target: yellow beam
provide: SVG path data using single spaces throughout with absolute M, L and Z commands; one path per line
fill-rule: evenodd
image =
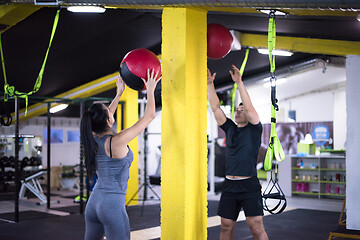
M 124 101 L 124 128 L 129 128 L 138 121 L 138 92 L 127 87 L 119 100 Z M 131 197 L 135 194 L 139 187 L 138 174 L 139 169 L 138 168 L 138 137 L 132 140 L 129 144 L 129 146 L 134 154 L 134 158 L 132 164 L 130 168 L 130 177 L 128 183 L 128 188 L 126 196 L 126 201 L 129 201 Z M 117 128 L 119 132 L 121 128 L 121 105 L 118 105 L 117 114 Z M 135 201 L 131 201 L 129 205 L 135 205 L 139 202 L 136 200 Z M 139 199 L 138 198 L 137 194 L 134 199 Z
M 290 37 L 276 36 L 276 49 L 287 50 L 294 52 L 300 52 L 317 54 L 336 55 L 342 56 L 351 55 L 360 55 L 360 42 L 356 41 L 329 40 L 323 39 L 317 39 L 294 37 Z M 240 41 L 242 46 L 247 46 L 257 48 L 268 48 L 268 35 L 246 34 L 241 34 L 241 38 Z
M 206 132 L 207 119 L 206 80 L 207 59 L 206 54 L 206 39 L 207 11 L 183 8 L 164 8 L 162 19 L 162 64 L 163 68 L 162 89 L 162 123 L 161 136 L 162 142 L 161 167 L 161 210 L 161 239 L 198 240 L 207 238 L 207 157 Z
M 114 82 L 116 82 L 118 72 L 111 74 L 90 82 L 68 91 L 58 95 L 54 98 L 68 98 L 72 99 L 77 98 L 84 98 L 93 96 L 111 89 L 115 87 Z M 29 105 L 27 115 L 25 118 L 25 109 L 21 109 L 19 112 L 20 121 L 24 121 L 24 120 L 44 114 L 47 112 L 47 104 L 38 103 L 30 106 Z M 161 53 L 157 57 L 161 62 Z M 59 104 L 52 103 L 52 107 Z M 11 114 L 14 116 L 14 113 Z
M 0 5 L 0 24 L 6 25 L 10 26 L 1 31 L 0 33 L 1 33 L 7 30 L 33 13 L 41 8 L 42 7 L 38 6 L 27 4 L 22 5 L 16 4 L 10 4 L 6 5 Z
M 65 98 L 69 99 L 82 98 L 87 98 L 114 88 L 117 80 L 118 72 L 116 72 L 85 84 L 71 90 L 55 96 L 55 98 Z M 25 109 L 21 109 L 19 113 L 19 117 L 20 121 L 21 121 L 47 113 L 47 103 L 39 103 L 29 106 L 28 109 L 27 115 L 25 118 Z

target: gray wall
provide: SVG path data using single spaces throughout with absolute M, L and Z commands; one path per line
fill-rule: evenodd
M 346 189 L 347 225 L 348 229 L 360 230 L 360 190 L 359 186 L 360 180 L 360 176 L 359 172 L 360 168 L 360 128 L 359 124 L 360 116 L 360 96 L 359 92 L 360 88 L 360 56 L 349 55 L 346 62 L 347 76 L 347 92 L 346 97 L 347 119 L 346 163 L 346 168 L 347 182 Z

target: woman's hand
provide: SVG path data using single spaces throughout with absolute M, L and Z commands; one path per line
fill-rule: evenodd
M 116 83 L 117 88 L 117 92 L 118 94 L 122 94 L 125 89 L 125 84 L 120 74 L 118 76 L 118 81 Z
M 162 77 L 163 76 L 159 76 L 158 78 L 159 72 L 158 70 L 155 74 L 155 69 L 152 69 L 151 73 L 149 68 L 148 70 L 147 68 L 147 79 L 149 80 L 141 79 L 143 80 L 146 87 L 147 91 L 152 91 L 153 93 L 155 89 L 158 82 L 159 82 Z
M 232 70 L 229 71 L 230 75 L 231 75 L 232 79 L 235 83 L 240 83 L 242 81 L 241 78 L 241 74 L 239 69 L 234 65 L 232 65 Z
M 207 85 L 208 85 L 213 83 L 216 76 L 216 73 L 212 74 L 211 73 L 209 69 L 207 69 Z
M 115 97 L 109 106 L 110 111 L 113 115 L 115 113 L 117 106 L 119 102 L 119 100 L 122 94 L 125 89 L 125 84 L 120 74 L 118 76 L 118 81 L 116 83 L 117 88 L 117 92 Z

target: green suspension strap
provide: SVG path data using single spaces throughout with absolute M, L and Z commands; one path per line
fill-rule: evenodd
M 12 96 L 22 98 L 26 99 L 25 100 L 26 105 L 25 112 L 25 116 L 27 115 L 28 97 L 28 96 L 33 94 L 37 92 L 40 88 L 42 83 L 42 80 L 48 55 L 52 42 L 57 26 L 59 17 L 60 10 L 57 10 L 57 12 L 54 21 L 49 44 L 43 63 L 36 81 L 33 90 L 27 93 L 17 91 L 14 86 L 10 86 L 7 82 L 6 74 L 5 69 L 5 64 L 4 60 L 2 47 L 1 42 L 1 33 L 0 36 L 0 45 L 1 59 L 3 71 L 4 79 L 4 101 L 7 101 L 9 96 L 12 97 Z
M 230 95 L 232 99 L 232 103 L 231 114 L 232 118 L 234 118 L 235 106 L 235 100 L 237 85 L 235 82 L 234 85 L 231 91 Z M 245 56 L 243 62 L 241 66 L 240 71 L 241 76 L 243 76 L 243 73 L 248 59 L 249 49 L 246 49 Z
M 270 65 L 270 70 L 271 78 L 270 76 L 271 88 L 271 130 L 269 142 L 269 146 L 267 151 L 264 163 L 264 169 L 269 172 L 272 168 L 272 162 L 274 154 L 277 161 L 282 161 L 285 159 L 285 155 L 283 149 L 279 140 L 277 136 L 276 127 L 276 112 L 279 109 L 277 104 L 276 93 L 276 88 L 275 65 L 275 57 L 272 53 L 272 50 L 275 49 L 276 32 L 274 16 L 274 12 L 272 16 L 271 14 L 269 19 L 268 42 L 269 55 Z M 276 171 L 277 173 L 277 168 Z
M 270 76 L 271 88 L 271 129 L 269 142 L 269 146 L 265 157 L 264 164 L 264 169 L 267 171 L 271 171 L 271 175 L 269 183 L 265 189 L 262 197 L 264 201 L 263 208 L 272 214 L 278 214 L 284 211 L 287 205 L 287 202 L 284 194 L 278 183 L 278 173 L 277 164 L 275 164 L 274 175 L 272 169 L 273 157 L 274 155 L 278 162 L 285 160 L 285 155 L 279 139 L 278 140 L 276 129 L 276 112 L 279 109 L 277 104 L 276 93 L 275 61 L 275 56 L 271 54 L 275 47 L 276 34 L 275 21 L 275 10 L 272 10 L 269 16 L 268 43 L 269 56 L 270 66 L 270 70 L 271 78 Z M 268 199 L 274 200 L 278 200 L 278 203 L 274 206 L 270 207 L 267 203 Z

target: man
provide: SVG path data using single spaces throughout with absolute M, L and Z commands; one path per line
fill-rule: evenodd
M 208 68 L 207 79 L 207 83 L 208 99 L 218 125 L 226 132 L 226 168 L 225 173 L 226 177 L 223 188 L 218 210 L 218 214 L 221 218 L 221 225 L 220 240 L 234 239 L 234 231 L 239 212 L 243 209 L 246 217 L 246 221 L 255 240 L 263 240 L 268 239 L 263 223 L 263 210 L 261 194 L 261 186 L 257 177 L 256 165 L 258 152 L 261 142 L 262 124 L 261 124 L 257 113 L 253 106 L 248 93 L 241 79 L 241 75 L 239 69 L 232 65 L 232 70 L 229 71 L 233 81 L 237 84 L 242 103 L 236 108 L 235 120 L 236 124 L 231 120 L 225 116 L 224 112 L 221 110 L 219 100 L 215 92 L 214 81 L 216 73 L 211 74 Z

